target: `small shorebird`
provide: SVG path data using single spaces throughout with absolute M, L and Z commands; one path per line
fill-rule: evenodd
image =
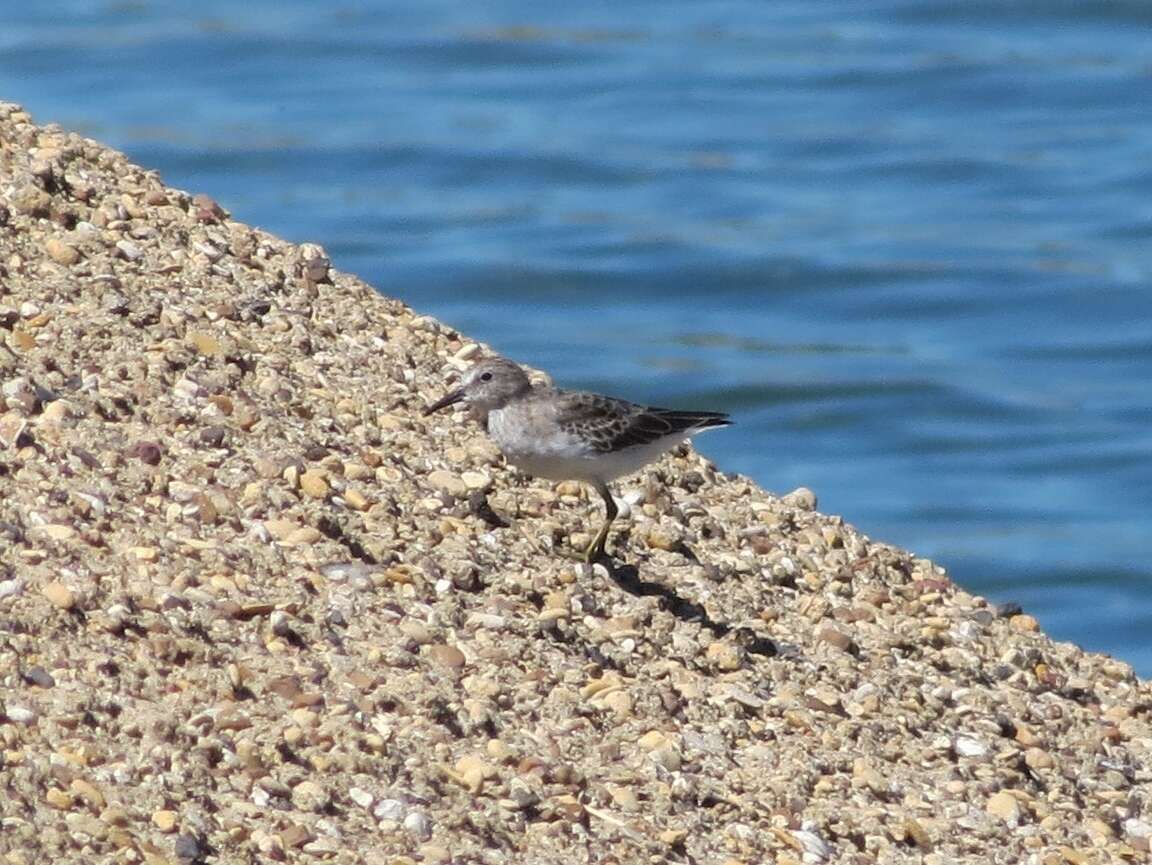
M 428 406 L 422 413 L 426 416 L 458 402 L 467 402 L 509 462 L 533 476 L 554 480 L 576 480 L 591 484 L 602 497 L 606 510 L 605 522 L 583 555 L 589 563 L 604 558 L 609 527 L 619 512 L 607 483 L 634 471 L 698 432 L 731 423 L 725 413 L 682 411 L 645 406 L 593 393 L 562 390 L 532 383 L 522 367 L 499 356 L 476 363 L 464 376 L 460 387 Z

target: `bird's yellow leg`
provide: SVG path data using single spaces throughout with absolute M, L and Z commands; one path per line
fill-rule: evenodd
M 606 542 L 611 525 L 618 513 L 617 507 L 610 491 L 604 483 L 596 483 L 595 487 L 604 500 L 606 511 L 606 519 L 596 536 L 584 553 L 584 561 L 590 564 L 600 560 L 606 557 Z

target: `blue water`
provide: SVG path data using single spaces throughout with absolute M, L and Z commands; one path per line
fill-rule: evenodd
M 863 531 L 937 559 L 969 590 L 1022 603 L 1055 636 L 1119 655 L 1152 675 L 1152 566 L 1147 549 L 1152 503 L 1152 5 L 1144 0 L 872 0 L 463 4 L 455 0 L 116 2 L 60 0 L 0 7 L 0 97 L 121 148 L 176 186 L 212 194 L 241 219 L 294 239 L 322 242 L 340 267 L 573 386 L 591 387 L 646 401 L 732 410 L 739 425 L 700 441 L 721 464 L 781 493 L 803 483 Z

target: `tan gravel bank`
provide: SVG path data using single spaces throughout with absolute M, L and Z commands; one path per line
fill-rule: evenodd
M 0 105 L 0 861 L 8 863 L 488 862 L 879 863 L 1106 863 L 1148 860 L 1152 690 L 1123 663 L 1050 641 L 1027 615 L 1011 615 L 957 588 L 932 564 L 864 537 L 838 518 L 817 514 L 806 490 L 779 499 L 685 451 L 623 485 L 631 506 L 615 548 L 632 567 L 587 569 L 550 552 L 598 521 L 601 507 L 575 486 L 529 482 L 507 469 L 479 431 L 450 416 L 422 419 L 417 411 L 480 346 L 331 269 L 318 246 L 293 246 L 233 220 L 208 198 L 174 190 L 112 150 L 58 129 L 37 127 L 17 106 Z

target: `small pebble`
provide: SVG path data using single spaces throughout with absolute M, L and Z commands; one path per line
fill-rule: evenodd
M 63 265 L 70 266 L 78 262 L 82 255 L 76 247 L 57 238 L 49 238 L 45 244 L 45 250 L 52 259 L 58 263 Z
M 729 641 L 717 641 L 710 644 L 706 650 L 706 657 L 709 664 L 722 671 L 731 671 L 739 669 L 743 663 L 743 650 Z
M 56 682 L 53 676 L 43 667 L 38 664 L 24 671 L 23 676 L 26 682 L 42 688 L 51 688 L 55 686 Z
M 145 464 L 154 466 L 160 464 L 163 454 L 163 449 L 158 443 L 144 440 L 135 442 L 129 450 L 129 455 L 135 457 Z
M 464 666 L 466 662 L 466 657 L 457 647 L 449 645 L 437 644 L 428 647 L 428 651 L 431 657 L 441 664 L 451 668 L 459 668 Z
M 310 470 L 302 473 L 299 477 L 299 484 L 301 489 L 307 496 L 317 499 L 325 499 L 329 494 L 331 489 L 322 472 Z
M 410 811 L 403 819 L 402 823 L 404 830 L 418 840 L 428 840 L 432 835 L 431 822 L 427 815 L 421 811 Z
M 61 810 L 68 810 L 72 808 L 74 803 L 73 797 L 64 791 L 57 788 L 50 788 L 45 795 L 45 801 L 54 808 Z
M 404 819 L 408 812 L 407 804 L 400 800 L 389 798 L 385 798 L 378 801 L 373 809 L 373 816 L 380 821 L 390 821 L 400 824 Z
M 212 334 L 204 332 L 194 331 L 188 334 L 187 339 L 188 343 L 201 355 L 209 357 L 217 357 L 223 355 L 223 348 L 219 339 Z
M 803 511 L 814 511 L 817 506 L 817 499 L 815 493 L 811 490 L 805 487 L 800 487 L 782 497 L 782 501 L 785 505 Z
M 1035 632 L 1039 630 L 1039 624 L 1036 618 L 1030 615 L 1024 614 L 1021 614 L 1010 617 L 1009 623 L 1015 630 L 1023 632 Z
M 373 795 L 369 792 L 358 787 L 350 787 L 348 793 L 350 799 L 361 808 L 367 809 L 372 807 L 374 800 Z
M 999 791 L 991 796 L 986 803 L 985 810 L 990 814 L 999 818 L 1010 825 L 1015 825 L 1019 822 L 1021 813 L 1019 801 L 1007 791 Z
M 3 710 L 4 716 L 10 721 L 14 723 L 29 726 L 34 724 L 37 719 L 37 713 L 33 710 L 19 705 L 9 704 Z
M 157 810 L 152 815 L 151 819 L 156 828 L 165 833 L 173 831 L 176 827 L 178 820 L 178 815 L 175 811 L 169 810 Z
M 957 755 L 967 758 L 979 758 L 985 756 L 988 752 L 988 747 L 978 740 L 970 737 L 960 736 L 955 739 L 954 747 Z
M 140 247 L 132 241 L 126 240 L 121 240 L 114 244 L 119 257 L 129 261 L 137 261 L 142 255 L 142 251 Z
M 842 630 L 831 625 L 824 625 L 817 631 L 817 639 L 842 651 L 847 652 L 853 651 L 855 647 L 852 638 Z
M 1040 748 L 1028 748 L 1025 753 L 1024 758 L 1026 765 L 1033 770 L 1044 770 L 1053 768 L 1055 762 L 1052 756 L 1046 751 Z
M 460 479 L 468 490 L 478 490 L 487 488 L 491 483 L 491 479 L 486 473 L 471 471 L 465 471 L 460 475 Z
M 210 850 L 201 837 L 187 833 L 182 833 L 176 839 L 174 845 L 174 852 L 177 860 L 185 865 L 192 865 L 205 859 Z
M 70 610 L 74 608 L 76 604 L 76 597 L 74 592 L 67 586 L 62 583 L 56 582 L 46 584 L 42 589 L 42 594 L 55 606 L 63 610 Z
M 437 470 L 430 473 L 427 478 L 428 483 L 437 488 L 458 497 L 463 497 L 467 494 L 468 488 L 466 484 L 462 478 L 448 471 L 442 470 Z
M 372 503 L 361 493 L 353 489 L 348 489 L 343 494 L 344 501 L 351 509 L 357 511 L 367 511 Z

